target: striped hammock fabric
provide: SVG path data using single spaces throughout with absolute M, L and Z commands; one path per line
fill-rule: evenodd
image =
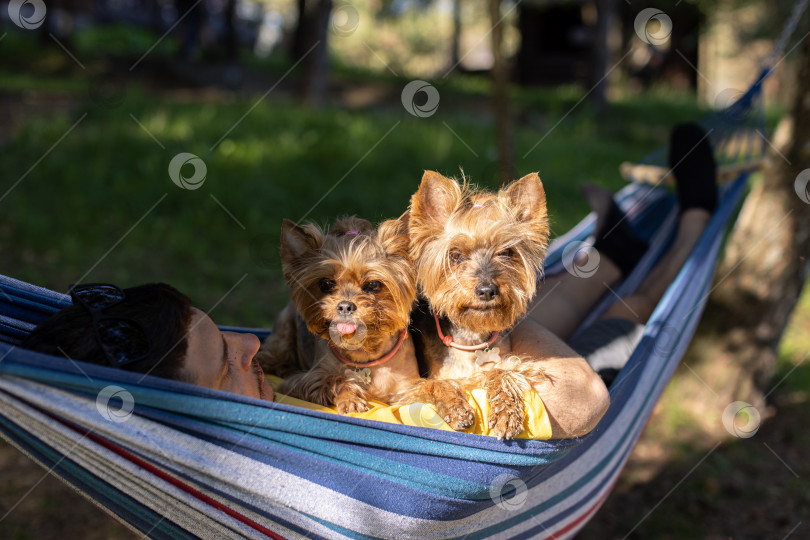
M 35 353 L 14 345 L 36 324 L 71 301 L 67 296 L 7 277 L 0 279 L 0 433 L 22 452 L 82 492 L 134 530 L 153 538 L 480 538 L 569 537 L 581 528 L 604 501 L 692 336 L 705 303 L 721 241 L 747 182 L 745 173 L 725 187 L 720 205 L 707 230 L 647 324 L 642 340 L 611 388 L 611 407 L 593 432 L 579 439 L 563 441 L 502 441 L 489 437 L 355 419 L 248 398 L 176 382 Z M 617 292 L 625 294 L 637 286 L 670 243 L 678 215 L 674 197 L 665 190 L 642 184 L 629 184 L 616 197 L 635 229 L 643 232 L 653 246 Z M 562 271 L 565 247 L 586 240 L 593 227 L 594 217 L 590 216 L 550 246 L 546 274 Z

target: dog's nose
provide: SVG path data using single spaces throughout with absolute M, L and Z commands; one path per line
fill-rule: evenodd
M 357 307 L 354 303 L 347 301 L 341 301 L 337 306 L 337 311 L 339 315 L 351 315 L 355 310 L 356 312 Z
M 480 283 L 475 289 L 475 292 L 479 299 L 486 302 L 492 301 L 499 293 L 499 287 L 494 283 L 492 282 Z

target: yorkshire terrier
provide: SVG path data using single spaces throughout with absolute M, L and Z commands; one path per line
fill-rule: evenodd
M 461 184 L 432 171 L 426 171 L 417 192 L 412 196 L 409 215 L 410 252 L 416 268 L 420 302 L 411 317 L 422 374 L 428 378 L 415 382 L 406 399 L 433 403 L 440 414 L 453 429 L 462 430 L 473 424 L 474 414 L 463 390 L 472 386 L 485 389 L 490 408 L 487 420 L 492 433 L 500 438 L 511 439 L 521 433 L 524 416 L 523 397 L 533 382 L 544 378 L 540 365 L 511 355 L 511 342 L 508 331 L 526 311 L 528 303 L 535 293 L 548 243 L 549 232 L 544 188 L 537 174 L 530 174 L 494 193 L 472 189 L 466 181 Z
M 416 294 L 415 271 L 409 253 L 409 241 L 404 219 L 384 221 L 376 230 L 370 222 L 356 217 L 339 219 L 328 233 L 312 223 L 301 226 L 285 219 L 282 226 L 281 254 L 284 276 L 290 290 L 291 302 L 278 316 L 272 333 L 265 341 L 257 357 L 264 371 L 285 378 L 278 391 L 317 404 L 336 407 L 341 414 L 367 411 L 370 399 L 388 402 L 419 378 L 413 343 L 407 329 Z

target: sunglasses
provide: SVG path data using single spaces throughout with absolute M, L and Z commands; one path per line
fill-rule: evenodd
M 142 326 L 136 321 L 129 318 L 103 315 L 103 311 L 121 303 L 127 298 L 125 292 L 116 285 L 95 283 L 71 286 L 70 295 L 74 303 L 78 303 L 90 313 L 97 341 L 110 365 L 119 368 L 143 359 L 151 352 L 151 345 L 147 335 Z

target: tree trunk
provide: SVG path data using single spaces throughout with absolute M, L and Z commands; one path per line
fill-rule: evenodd
M 590 82 L 589 86 L 593 89 L 591 95 L 591 100 L 599 114 L 604 111 L 607 103 L 607 90 L 608 86 L 607 75 L 612 49 L 610 41 L 610 31 L 612 23 L 616 16 L 614 0 L 596 0 L 597 20 L 592 48 L 593 60 L 591 67 Z
M 298 24 L 295 31 L 292 46 L 292 52 L 293 60 L 297 62 L 303 58 L 302 67 L 302 73 L 299 84 L 299 97 L 304 104 L 315 107 L 322 105 L 325 101 L 328 82 L 328 36 L 329 20 L 333 4 L 332 0 L 298 0 L 299 16 Z
M 771 142 L 776 149 L 769 151 L 763 180 L 755 185 L 745 201 L 716 275 L 716 283 L 690 354 L 686 359 L 696 376 L 692 382 L 697 389 L 702 385 L 710 387 L 721 407 L 735 401 L 745 401 L 759 408 L 764 407 L 775 365 L 777 348 L 810 270 L 810 201 L 806 175 L 810 175 L 810 42 L 804 41 L 798 74 L 797 91 L 791 113 L 781 124 Z
M 503 24 L 500 11 L 500 0 L 488 0 L 490 20 L 492 27 L 492 42 L 493 64 L 492 70 L 493 86 L 493 103 L 499 159 L 498 174 L 500 182 L 504 184 L 514 179 L 514 162 L 512 132 L 508 94 L 509 86 L 507 66 L 502 53 L 503 33 Z
M 306 16 L 308 0 L 296 0 L 296 4 L 298 17 L 290 45 L 290 56 L 294 59 L 298 59 L 308 49 L 305 45 L 305 38 L 307 34 L 307 20 Z
M 451 50 L 450 67 L 449 71 L 457 70 L 461 61 L 460 46 L 462 27 L 461 0 L 453 0 L 453 28 L 451 42 Z
M 236 0 L 226 0 L 224 11 L 225 29 L 223 44 L 226 60 L 233 61 L 237 60 L 237 41 L 235 23 L 235 12 Z

